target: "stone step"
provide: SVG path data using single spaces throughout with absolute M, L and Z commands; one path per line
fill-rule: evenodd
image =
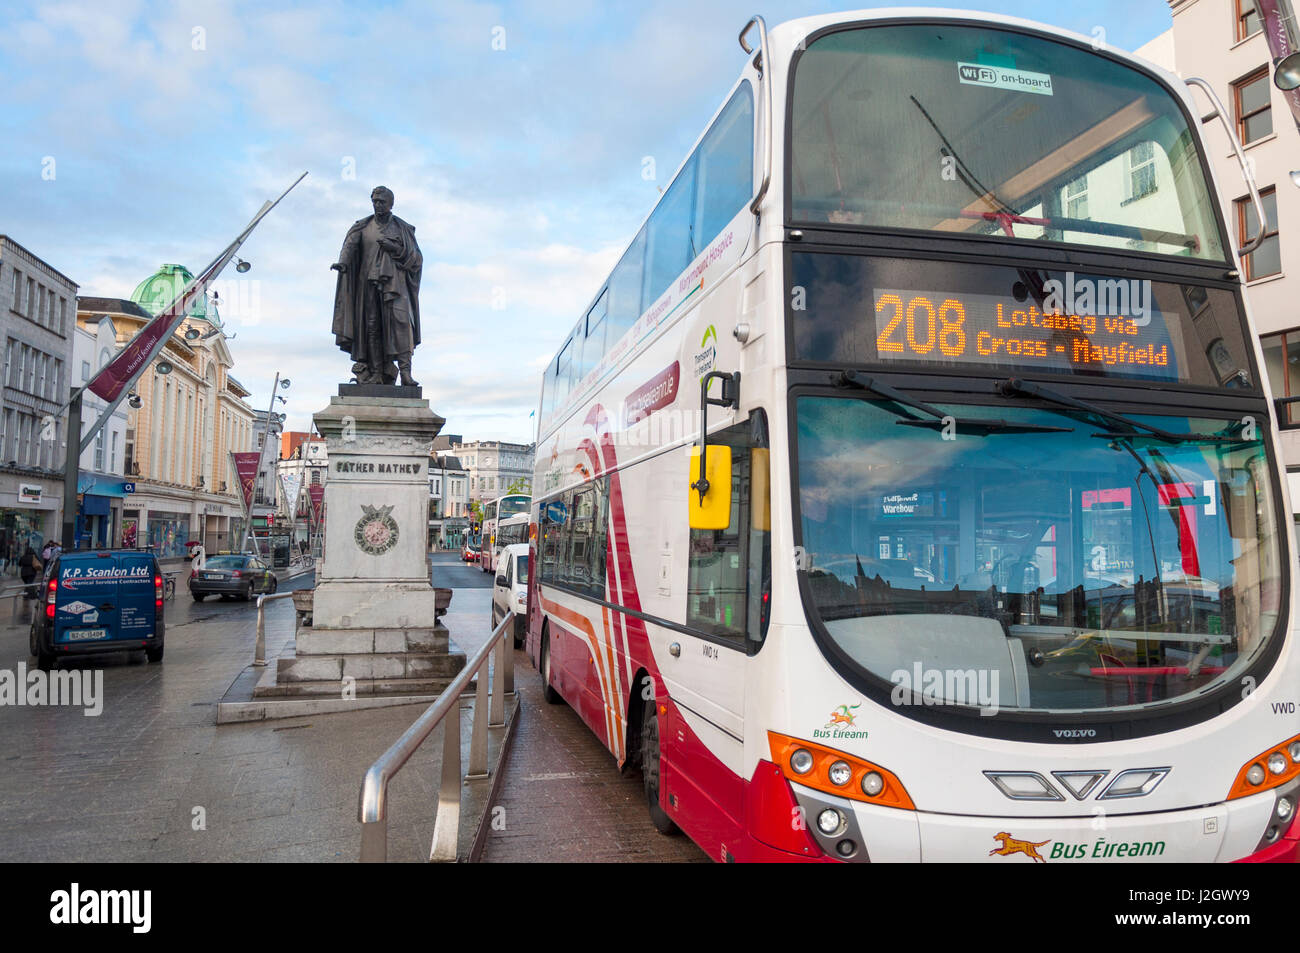
M 358 699 L 380 696 L 427 698 L 431 702 L 447 688 L 453 679 L 447 677 L 423 679 L 358 679 L 351 688 Z M 258 684 L 253 691 L 253 698 L 342 698 L 343 692 L 339 681 L 308 681 L 284 683 L 273 681 L 268 684 Z M 473 691 L 476 686 L 472 681 L 466 691 Z
M 459 652 L 411 652 L 390 654 L 369 653 L 365 654 L 298 655 L 279 658 L 277 679 L 280 684 L 298 681 L 330 681 L 339 684 L 343 678 L 366 679 L 407 679 L 452 678 L 464 668 L 466 656 Z M 298 639 L 301 652 L 301 632 Z
M 364 654 L 443 653 L 450 651 L 449 632 L 445 625 L 439 623 L 431 628 L 388 629 L 352 629 L 317 627 L 305 627 L 298 630 L 296 654 L 303 657 L 311 656 L 358 655 Z

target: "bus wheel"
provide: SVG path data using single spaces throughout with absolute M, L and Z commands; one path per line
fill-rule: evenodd
M 549 704 L 558 704 L 563 700 L 558 692 L 552 687 L 551 678 L 551 655 L 549 647 L 549 629 L 544 629 L 542 634 L 541 657 L 541 675 L 543 683 L 543 698 Z
M 660 787 L 660 758 L 658 718 L 655 699 L 651 697 L 645 701 L 642 716 L 641 735 L 641 754 L 643 783 L 650 818 L 654 826 L 661 834 L 674 834 L 679 830 L 662 806 Z

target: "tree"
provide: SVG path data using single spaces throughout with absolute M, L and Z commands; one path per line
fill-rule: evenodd
M 520 494 L 529 494 L 531 491 L 531 482 L 528 478 L 519 477 L 511 482 L 505 491 L 505 495 Z
M 469 507 L 475 523 L 481 524 L 483 520 L 483 508 L 480 501 L 471 501 Z

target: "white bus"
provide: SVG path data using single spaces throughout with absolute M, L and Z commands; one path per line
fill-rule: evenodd
M 550 701 L 567 700 L 622 764 L 640 767 L 654 825 L 682 829 L 716 860 L 1047 862 L 1297 860 L 1300 728 L 1291 537 L 1276 415 L 1237 267 L 1265 230 L 1256 186 L 1214 180 L 1199 117 L 1214 110 L 1213 93 L 1086 37 L 1011 18 L 893 9 L 805 18 L 767 30 L 756 17 L 740 36 L 749 56 L 741 76 L 547 369 L 541 389 L 527 644 Z M 1219 196 L 1249 193 L 1249 242 L 1239 250 Z
M 495 554 L 501 545 L 497 540 L 498 527 L 500 522 L 512 516 L 529 513 L 531 498 L 525 494 L 506 494 L 484 504 L 479 562 L 482 572 L 491 573 L 495 568 Z

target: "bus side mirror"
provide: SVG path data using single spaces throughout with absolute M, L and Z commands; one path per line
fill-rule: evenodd
M 703 495 L 689 485 L 697 482 L 699 476 L 701 447 L 697 446 L 691 448 L 688 472 L 688 493 L 689 525 L 691 529 L 712 530 L 726 529 L 729 524 L 731 508 L 732 470 L 731 446 L 714 444 L 709 446 L 706 461 L 705 478 L 709 487 Z

